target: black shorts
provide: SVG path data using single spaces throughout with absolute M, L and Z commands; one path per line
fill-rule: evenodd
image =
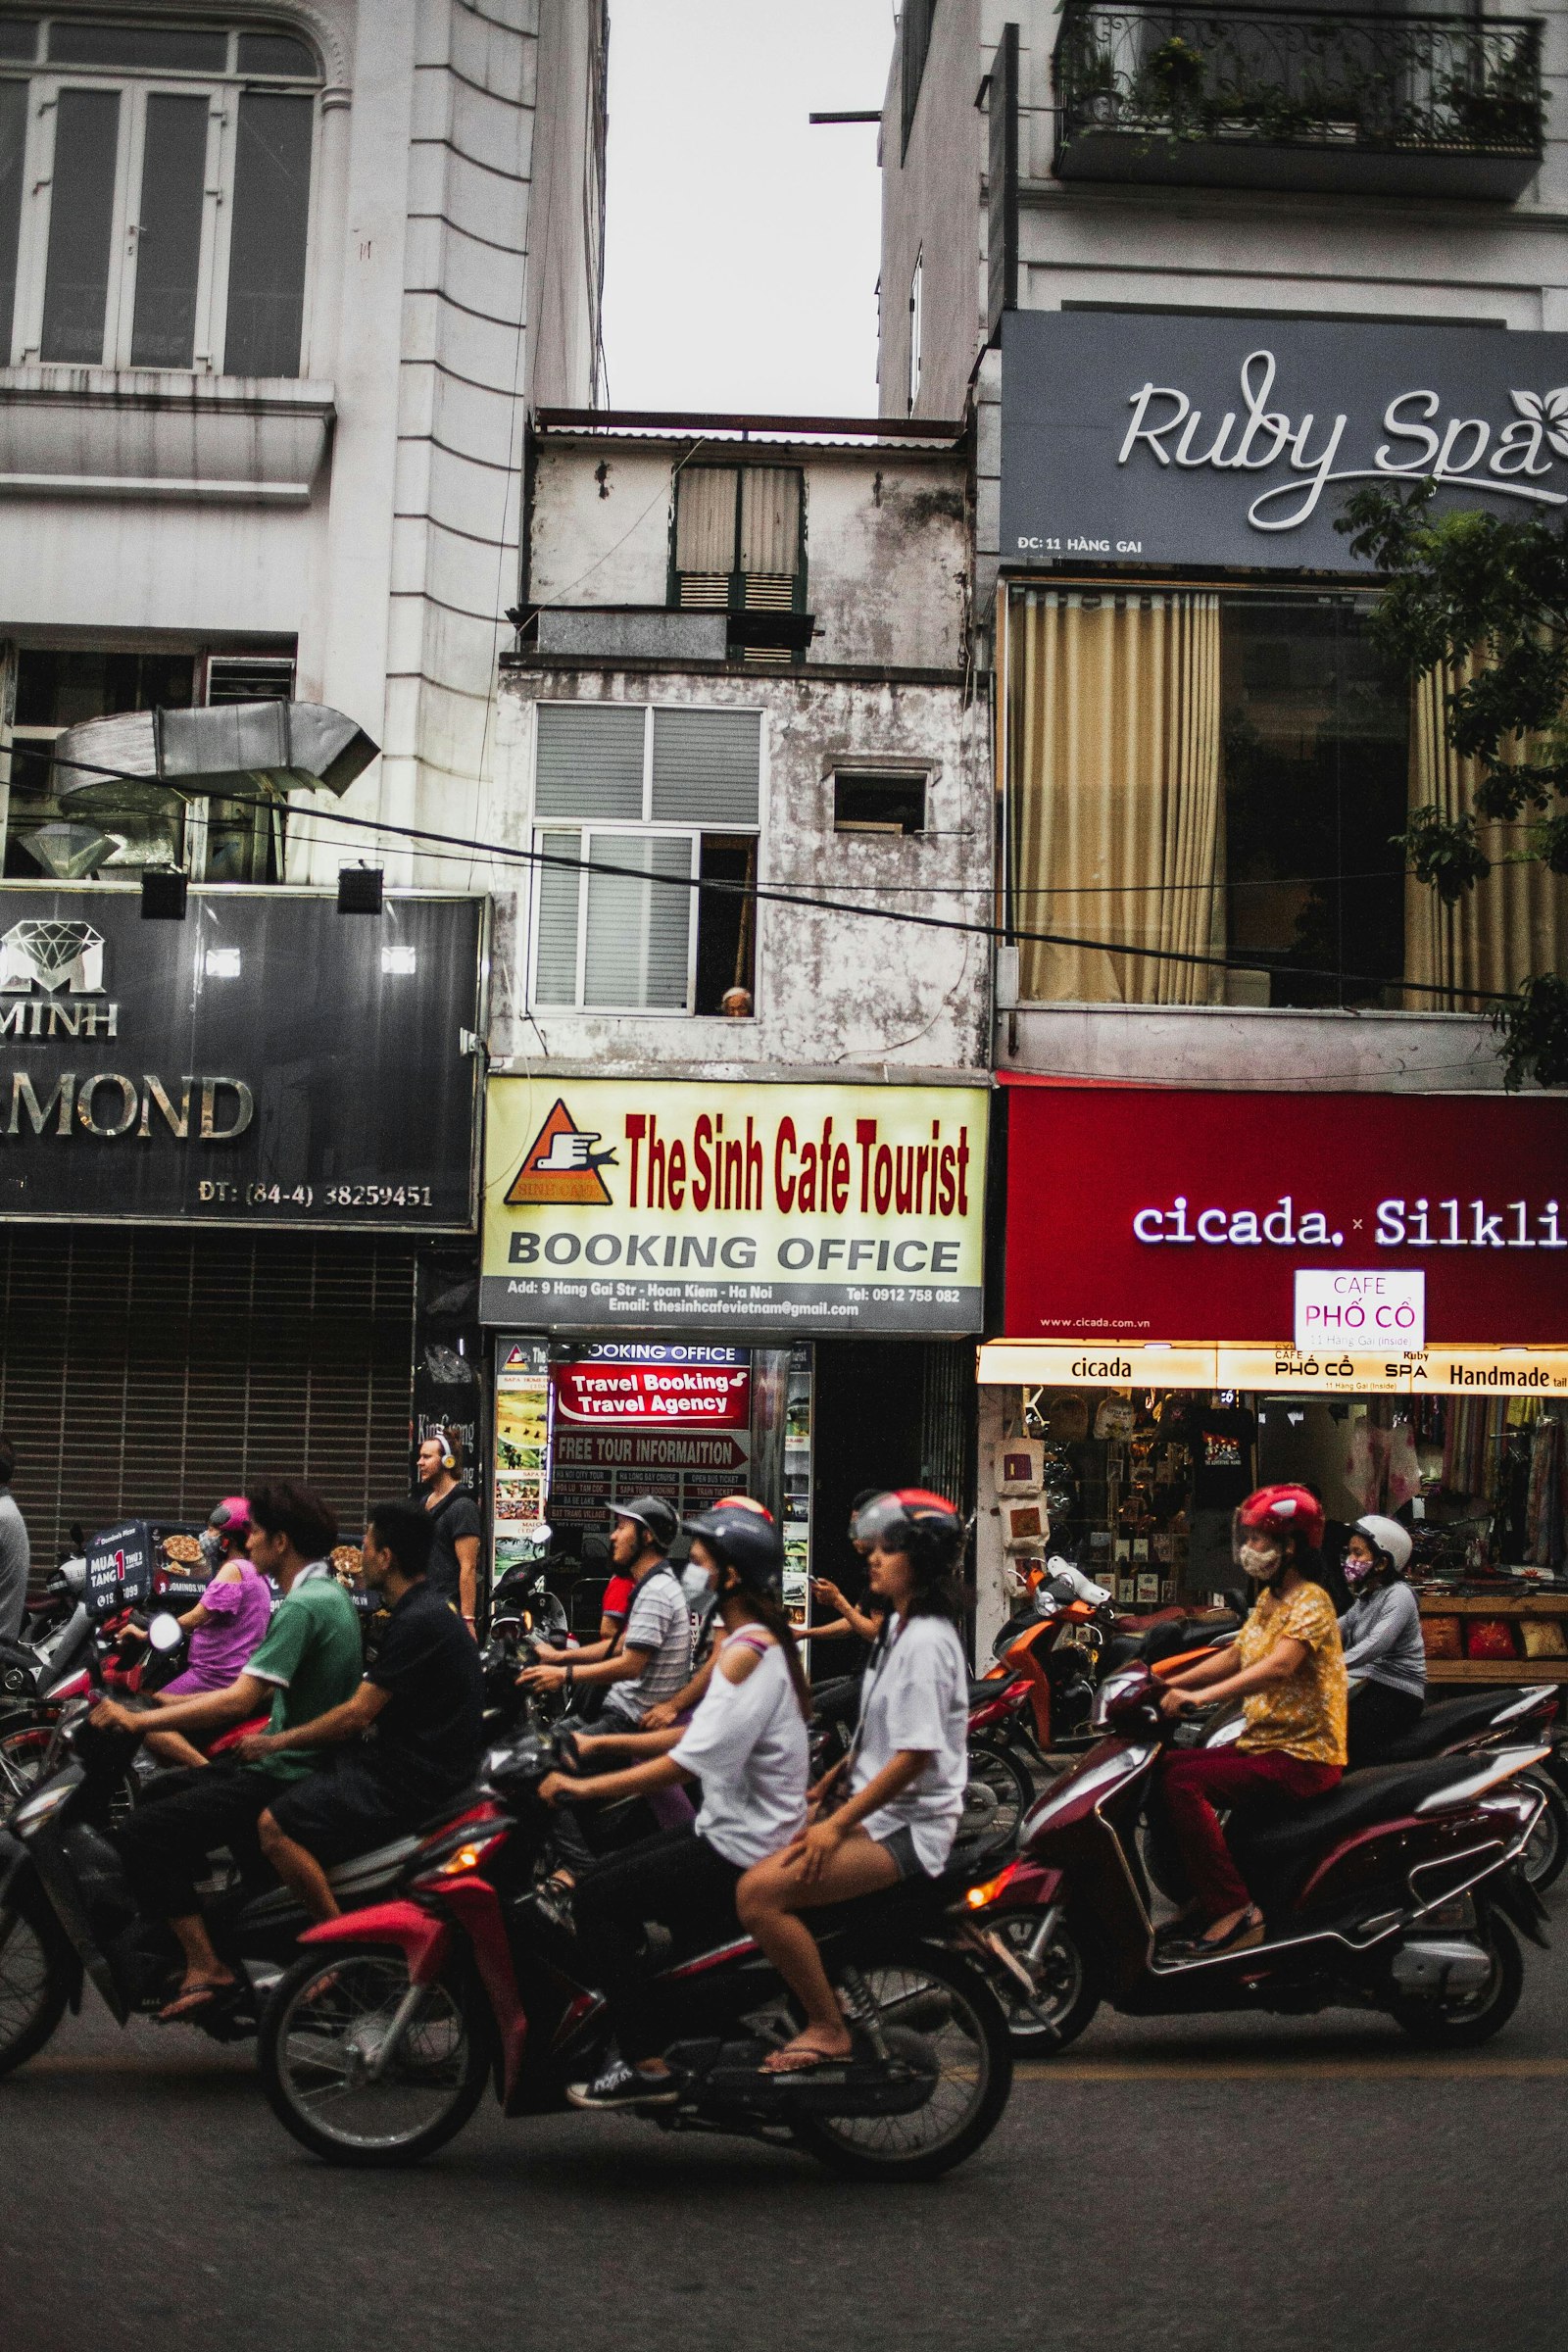
M 304 1846 L 320 1864 L 329 1865 L 360 1856 L 409 1834 L 441 1805 L 442 1791 L 397 1785 L 363 1758 L 346 1756 L 288 1786 L 270 1803 L 271 1816 L 285 1836 Z

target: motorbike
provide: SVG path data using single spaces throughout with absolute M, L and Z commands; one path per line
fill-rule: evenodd
M 536 1880 L 550 1826 L 537 1785 L 557 1764 L 556 1742 L 535 1735 L 491 1754 L 474 1806 L 405 1867 L 389 1896 L 356 1916 L 314 1929 L 267 2008 L 259 2048 L 263 2085 L 276 2118 L 300 2144 L 327 2163 L 379 2167 L 414 2163 L 452 2139 L 492 2082 L 507 2117 L 518 2118 L 562 2109 L 567 2083 L 598 2072 L 610 2040 L 606 2004 L 584 1978 L 575 1938 L 536 1897 Z M 938 2178 L 979 2148 L 1002 2115 L 1011 2084 L 1006 2020 L 979 1966 L 963 1901 L 971 1877 L 963 1867 L 939 1881 L 912 1882 L 812 1918 L 855 2034 L 856 2053 L 843 2067 L 798 2076 L 765 2076 L 760 2061 L 799 2029 L 780 1982 L 748 1937 L 677 1956 L 664 1941 L 660 1966 L 678 2101 L 627 2112 L 667 2132 L 724 2132 L 803 2149 L 841 2174 L 885 2181 Z
M 967 1850 L 997 1851 L 1011 1841 L 1036 1793 L 1025 1742 L 1017 1735 L 1017 1718 L 1027 1708 L 1030 1687 L 1026 1678 L 1014 1675 L 1004 1682 L 971 1679 L 969 1687 L 968 1772 L 959 1837 Z M 848 1675 L 813 1687 L 810 1759 L 813 1785 L 848 1754 L 860 1709 L 861 1678 Z
M 118 2022 L 157 2013 L 178 1976 L 179 1953 L 169 1928 L 138 1910 L 110 1832 L 131 1761 L 132 1743 L 124 1734 L 97 1730 L 87 1722 L 89 1697 L 73 1703 L 56 1736 L 51 1769 L 0 1812 L 0 2078 L 15 2070 L 48 2043 L 68 2009 L 78 2010 L 89 1979 Z M 269 1992 L 294 1958 L 308 1916 L 288 1891 L 274 1884 L 258 1892 L 231 1864 L 217 1860 L 200 1893 L 214 1946 L 242 1982 L 240 1998 L 193 2021 L 218 2041 L 254 2035 Z M 418 1837 L 407 1837 L 328 1872 L 336 1898 L 347 1909 L 382 1899 L 419 1849 Z
M 1492 2037 L 1513 2013 L 1523 1983 L 1520 1936 L 1545 1948 L 1544 1911 L 1521 1865 L 1544 1799 L 1525 1776 L 1544 1757 L 1538 1742 L 1371 1768 L 1347 1776 L 1330 1794 L 1261 1818 L 1231 1819 L 1227 1837 L 1267 1926 L 1263 1944 L 1228 1955 L 1180 1956 L 1156 1939 L 1152 1893 L 1137 1832 L 1154 1771 L 1172 1729 L 1158 1711 L 1159 1684 L 1142 1662 L 1107 1679 L 1096 1702 L 1100 1742 L 1056 1781 L 1024 1822 L 1018 1858 L 969 1897 L 972 1918 L 999 1958 L 993 1981 L 1008 2013 L 1015 2049 L 1045 2056 L 1064 2048 L 1085 2030 L 1103 1999 L 1130 2016 L 1256 2010 L 1300 2015 L 1344 2004 L 1382 2012 L 1426 2047 L 1470 2048 Z

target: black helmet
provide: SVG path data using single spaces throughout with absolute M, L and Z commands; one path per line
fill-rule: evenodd
M 718 1561 L 733 1568 L 741 1583 L 756 1592 L 776 1594 L 782 1583 L 783 1547 L 776 1529 L 768 1518 L 755 1509 L 731 1506 L 711 1509 L 684 1522 L 687 1533 L 700 1539 Z
M 650 1540 L 662 1552 L 667 1552 L 674 1541 L 679 1525 L 676 1511 L 665 1498 L 653 1494 L 645 1494 L 612 1502 L 610 1507 L 612 1517 L 632 1520 L 643 1528 Z

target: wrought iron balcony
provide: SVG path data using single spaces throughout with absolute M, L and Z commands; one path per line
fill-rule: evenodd
M 1215 7 L 1201 10 L 1066 0 L 1054 57 L 1059 178 L 1507 199 L 1519 196 L 1540 166 L 1544 121 L 1538 21 Z

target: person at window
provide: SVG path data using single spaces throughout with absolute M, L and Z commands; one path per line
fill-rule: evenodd
M 317 1921 L 338 1916 L 325 1868 L 404 1836 L 469 1783 L 477 1765 L 483 1740 L 483 1688 L 477 1648 L 426 1577 L 435 1540 L 428 1516 L 415 1503 L 392 1501 L 374 1505 L 364 1538 L 362 1575 L 389 1613 L 375 1656 L 352 1696 L 316 1718 L 241 1740 L 241 1761 L 264 1766 L 282 1756 L 337 1750 L 328 1763 L 276 1794 L 257 1825 L 262 1852 Z
M 252 1526 L 247 1547 L 255 1569 L 277 1584 L 283 1594 L 258 1651 L 226 1690 L 186 1696 L 165 1711 L 137 1711 L 105 1699 L 91 1712 L 92 1723 L 142 1738 L 155 1727 L 205 1738 L 269 1712 L 270 1731 L 282 1732 L 325 1714 L 352 1695 L 362 1678 L 363 1652 L 356 1610 L 330 1572 L 326 1556 L 338 1537 L 335 1515 L 319 1494 L 281 1478 L 258 1487 L 247 1496 Z M 228 1758 L 159 1781 L 116 1833 L 131 1887 L 148 1915 L 167 1919 L 184 1954 L 185 1967 L 177 1994 L 160 2013 L 165 2021 L 222 2011 L 244 1991 L 212 1944 L 193 1885 L 213 1847 L 226 1844 L 246 1875 L 261 1868 L 257 1822 L 287 1782 L 307 1777 L 319 1761 L 314 1750 L 299 1748 L 254 1763 Z
M 462 1483 L 463 1447 L 461 1434 L 449 1426 L 427 1437 L 419 1446 L 416 1464 L 425 1508 L 432 1521 L 435 1541 L 428 1573 L 430 1588 L 459 1612 L 470 1633 L 476 1633 L 479 1551 L 483 1521 L 471 1492 Z
M 10 1488 L 16 1470 L 16 1451 L 10 1438 L 0 1433 L 0 1640 L 17 1641 L 25 1615 L 27 1589 L 30 1571 L 30 1546 L 24 1520 Z
M 589 1978 L 603 1988 L 614 2021 L 616 2048 L 596 2080 L 568 2086 L 568 2099 L 588 2109 L 671 2103 L 678 2091 L 662 2050 L 661 2017 L 645 1961 L 645 1926 L 651 1919 L 671 1930 L 682 1952 L 695 1952 L 736 1933 L 735 1891 L 744 1872 L 793 1841 L 805 1824 L 808 1761 L 809 1690 L 778 1593 L 784 1556 L 777 1533 L 767 1515 L 731 1506 L 689 1520 L 693 1561 L 709 1575 L 723 1635 L 714 1672 L 689 1725 L 619 1740 L 639 1760 L 591 1783 L 554 1773 L 540 1786 L 546 1803 L 645 1794 L 682 1783 L 701 1782 L 702 1805 L 694 1824 L 656 1837 L 585 1873 L 575 1897 L 575 1923 Z
M 753 999 L 750 991 L 737 985 L 724 992 L 721 1001 L 721 1011 L 724 1017 L 732 1019 L 745 1019 L 753 1016 Z
M 905 1490 L 875 1497 L 856 1520 L 857 1537 L 869 1544 L 869 1586 L 887 1611 L 865 1677 L 859 1722 L 847 1763 L 848 1795 L 831 1810 L 835 1789 L 818 1787 L 813 1821 L 787 1847 L 749 1871 L 737 1891 L 738 1916 L 802 2004 L 805 2030 L 764 2063 L 769 2073 L 795 2073 L 840 2064 L 852 2054 L 852 2036 L 803 1911 L 875 1891 L 908 1878 L 941 1876 L 961 1818 L 967 1775 L 968 1675 L 958 1631 L 962 1603 L 957 1577 L 964 1537 L 954 1505 L 923 1490 Z
M 1318 1576 L 1324 1512 L 1314 1496 L 1299 1485 L 1281 1485 L 1254 1492 L 1235 1513 L 1236 1559 L 1259 1596 L 1234 1643 L 1172 1674 L 1159 1704 L 1167 1718 L 1234 1697 L 1245 1700 L 1246 1727 L 1234 1746 L 1168 1753 L 1161 1764 L 1159 1784 L 1167 1819 L 1195 1891 L 1170 1951 L 1200 1955 L 1246 1949 L 1264 1940 L 1265 1927 L 1227 1843 L 1218 1813 L 1267 1800 L 1304 1800 L 1324 1793 L 1338 1784 L 1347 1762 L 1347 1678 L 1339 1625 Z
M 1376 1514 L 1365 1514 L 1349 1530 L 1342 1564 L 1351 1602 L 1338 1620 L 1348 1675 L 1356 1681 L 1348 1701 L 1348 1744 L 1349 1769 L 1375 1762 L 1384 1747 L 1414 1724 L 1424 1710 L 1426 1695 L 1426 1660 L 1417 1602 L 1403 1576 L 1412 1552 L 1412 1536 L 1396 1520 Z

